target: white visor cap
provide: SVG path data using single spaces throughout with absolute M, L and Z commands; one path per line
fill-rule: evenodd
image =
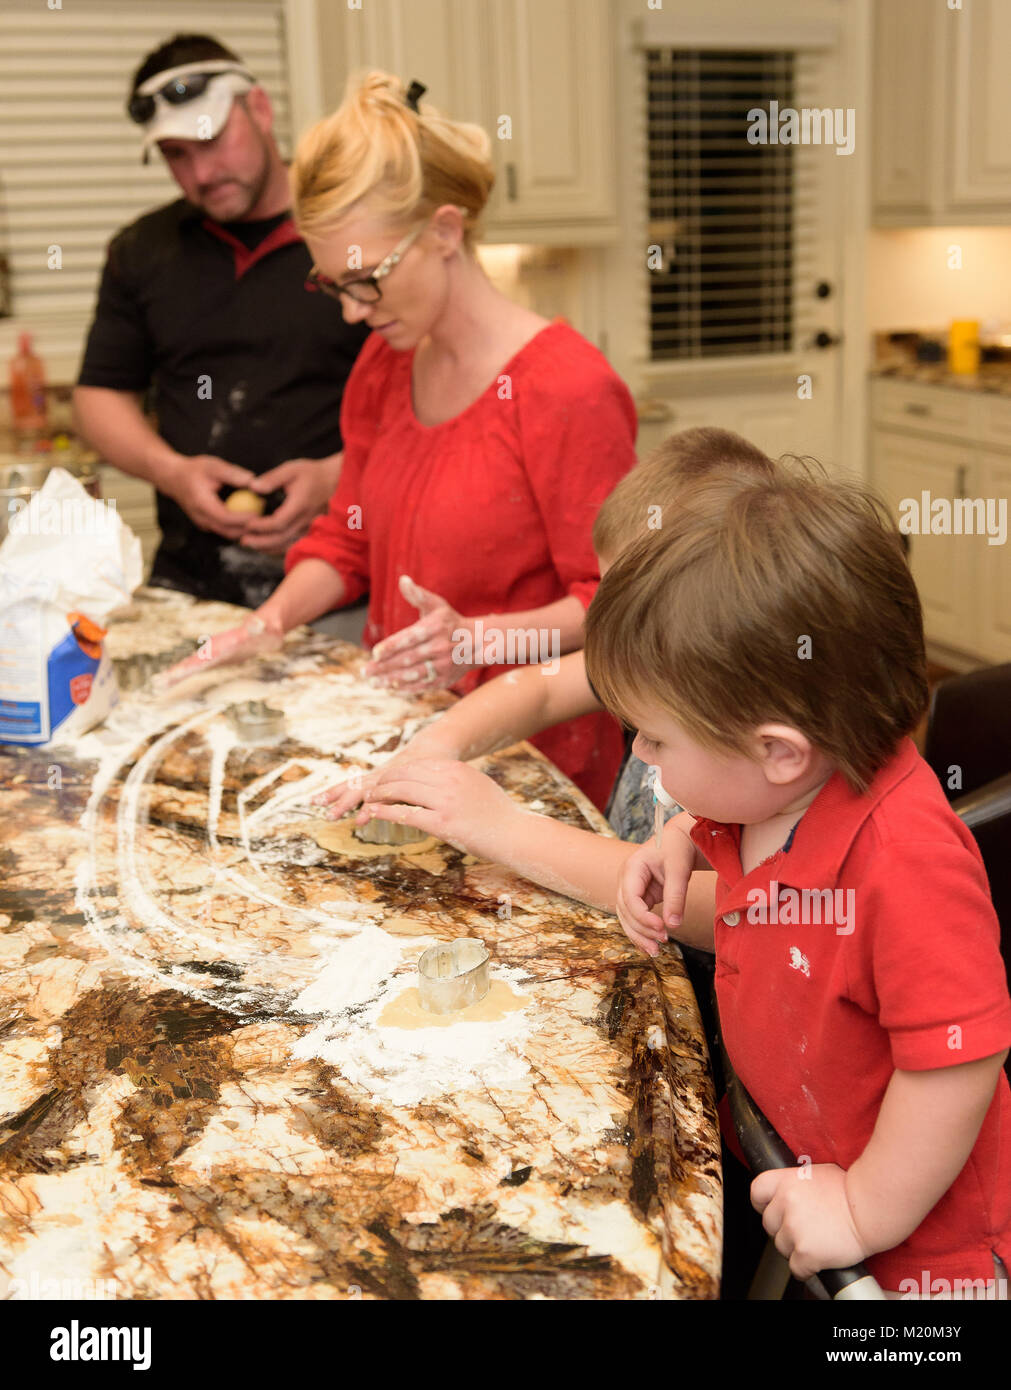
M 143 161 L 147 162 L 151 148 L 163 139 L 210 140 L 218 135 L 226 123 L 235 97 L 246 92 L 256 85 L 254 77 L 240 65 L 226 60 L 208 60 L 163 70 L 150 78 L 137 89 L 135 96 L 154 96 L 155 114 L 143 127 Z M 175 79 L 198 75 L 208 74 L 210 79 L 206 88 L 199 96 L 177 104 L 170 103 L 161 94 L 162 90 Z

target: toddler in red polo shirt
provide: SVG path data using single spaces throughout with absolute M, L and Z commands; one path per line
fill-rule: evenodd
M 646 845 L 626 861 L 618 896 L 619 919 L 631 940 L 654 956 L 667 936 L 716 951 L 717 998 L 729 1058 L 745 1086 L 798 1158 L 798 1168 L 763 1173 L 752 1184 L 752 1200 L 797 1278 L 863 1261 L 885 1289 L 906 1296 L 1007 1296 L 1005 1266 L 1011 1262 L 1011 1092 L 1002 1068 L 1011 1040 L 1011 1011 L 995 916 L 979 851 L 909 738 L 927 700 L 921 611 L 896 529 L 875 499 L 854 485 L 826 481 L 801 465 L 743 489 L 702 481 L 657 532 L 622 554 L 603 580 L 588 614 L 585 652 L 588 675 L 605 706 L 640 730 L 634 748 L 686 812 L 667 823 L 661 847 Z M 692 872 L 716 869 L 714 915 L 702 925 L 683 906 Z

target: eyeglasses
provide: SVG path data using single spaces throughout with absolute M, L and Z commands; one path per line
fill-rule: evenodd
M 340 284 L 329 277 L 325 276 L 313 265 L 305 282 L 306 289 L 321 291 L 339 302 L 343 294 L 360 303 L 374 303 L 383 298 L 379 282 L 389 274 L 401 260 L 406 252 L 428 225 L 427 221 L 406 236 L 379 264 L 369 276 Z
M 225 74 L 220 71 L 200 71 L 176 76 L 156 91 L 145 95 L 135 94 L 128 103 L 127 110 L 131 120 L 138 124 L 146 124 L 155 116 L 157 96 L 163 98 L 169 105 L 176 106 L 181 105 L 204 95 L 211 81 Z M 252 75 L 232 66 L 225 71 L 237 73 L 252 82 Z
M 338 301 L 345 295 L 360 303 L 375 303 L 381 300 L 382 294 L 379 282 L 388 275 L 402 259 L 408 249 L 427 227 L 432 219 L 428 219 L 404 238 L 379 264 L 369 276 L 341 283 L 323 274 L 313 265 L 305 282 L 305 288 L 312 291 L 319 290 Z M 462 207 L 457 209 L 465 218 L 469 213 Z

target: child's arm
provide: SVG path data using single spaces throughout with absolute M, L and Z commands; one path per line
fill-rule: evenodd
M 360 814 L 363 819 L 373 815 L 417 827 L 490 860 L 502 864 L 539 885 L 614 913 L 619 882 L 626 863 L 639 847 L 524 810 L 487 776 L 465 763 L 426 759 L 383 769 Z M 697 875 L 684 910 L 684 940 L 711 938 L 715 875 Z
M 588 687 L 582 650 L 562 657 L 554 674 L 541 665 L 521 666 L 476 688 L 412 738 L 383 768 L 424 757 L 467 760 L 502 749 L 553 725 L 602 708 Z M 346 814 L 379 779 L 376 773 L 356 780 L 356 787 L 343 783 L 316 797 L 317 804 L 331 804 L 334 819 Z
M 846 1170 L 831 1164 L 768 1171 L 754 1180 L 751 1191 L 753 1205 L 762 1212 L 765 1229 L 776 1238 L 776 1248 L 789 1257 L 791 1272 L 800 1280 L 826 1268 L 847 1268 L 875 1253 L 889 1249 L 908 1238 L 957 1178 L 976 1142 L 1008 1050 L 983 1059 L 927 1071 L 895 1071 L 886 1090 L 872 1136 L 858 1159 Z

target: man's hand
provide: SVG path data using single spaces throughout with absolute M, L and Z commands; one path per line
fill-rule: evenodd
M 247 521 L 241 540 L 242 546 L 270 554 L 282 554 L 304 534 L 315 517 L 324 511 L 335 489 L 339 475 L 341 454 L 327 459 L 300 459 L 290 460 L 256 478 L 249 487 L 263 497 L 280 488 L 286 496 L 280 507 L 271 515 Z
M 194 654 L 156 676 L 152 682 L 152 688 L 157 692 L 163 691 L 194 675 L 198 675 L 224 664 L 241 662 L 253 656 L 278 649 L 283 643 L 284 631 L 275 615 L 254 613 L 242 625 L 217 634 L 205 641 Z
M 218 493 L 223 484 L 235 488 L 249 487 L 255 482 L 255 475 L 249 471 L 213 455 L 179 456 L 160 483 L 161 490 L 174 500 L 198 527 L 218 534 L 231 540 L 237 540 L 249 525 L 249 519 L 226 509 Z
M 473 631 L 473 620 L 464 618 L 443 598 L 420 587 L 403 574 L 400 578 L 400 592 L 422 615 L 418 621 L 380 642 L 373 649 L 372 660 L 365 668 L 365 674 L 388 684 L 391 688 L 414 692 L 447 688 L 455 684 L 469 671 L 477 668 L 477 663 L 467 664 L 454 660 L 454 650 L 457 644 L 454 634 L 464 630 Z
M 764 1228 L 773 1239 L 776 1249 L 788 1259 L 792 1276 L 803 1281 L 822 1270 L 851 1268 L 875 1252 L 864 1242 L 855 1224 L 846 1191 L 846 1171 L 834 1164 L 801 1165 L 796 1168 L 769 1170 L 759 1175 L 751 1185 L 751 1204 L 762 1214 Z
M 492 859 L 501 858 L 501 848 L 512 820 L 526 813 L 495 782 L 468 764 L 444 759 L 425 759 L 391 766 L 382 770 L 356 820 L 360 825 L 375 817 L 413 826 L 480 857 Z
M 636 946 L 650 956 L 657 957 L 661 943 L 668 939 L 668 928 L 676 930 L 683 918 L 688 884 L 696 862 L 696 851 L 681 822 L 685 812 L 666 823 L 660 849 L 652 838 L 628 858 L 621 873 L 616 902 L 617 915 L 625 933 Z M 650 909 L 662 903 L 662 917 Z

